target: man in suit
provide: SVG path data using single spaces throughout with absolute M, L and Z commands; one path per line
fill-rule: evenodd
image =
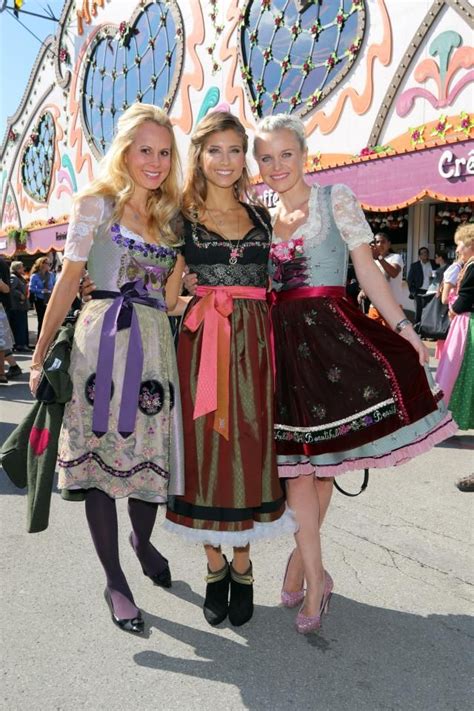
M 415 300 L 415 324 L 419 323 L 421 319 L 421 313 L 425 303 L 423 296 L 427 292 L 433 272 L 437 266 L 434 262 L 429 259 L 429 252 L 427 247 L 420 247 L 418 251 L 419 260 L 411 264 L 408 274 L 407 281 L 410 298 Z

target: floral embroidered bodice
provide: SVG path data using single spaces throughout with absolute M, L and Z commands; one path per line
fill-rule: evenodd
M 149 295 L 161 298 L 161 290 L 168 274 L 175 264 L 177 251 L 169 247 L 145 242 L 140 235 L 134 233 L 121 225 L 112 223 L 112 201 L 103 198 L 90 196 L 83 198 L 75 204 L 65 246 L 64 257 L 74 261 L 87 261 L 87 269 L 98 290 L 118 291 L 125 283 L 142 279 L 149 288 Z
M 231 286 L 268 287 L 268 262 L 271 239 L 271 228 L 264 213 L 249 205 L 245 206 L 254 225 L 241 240 L 227 240 L 218 234 L 209 230 L 198 222 L 184 221 L 184 245 L 182 249 L 188 269 L 197 275 L 199 285 L 214 286 Z
M 290 240 L 283 240 L 274 235 L 271 248 L 269 269 L 272 279 L 272 287 L 276 290 L 284 290 L 306 286 L 345 286 L 348 265 L 349 251 L 362 244 L 367 244 L 372 241 L 373 235 L 360 206 L 351 190 L 345 186 L 339 185 L 322 187 L 314 185 L 309 200 L 309 212 L 307 221 L 296 229 Z

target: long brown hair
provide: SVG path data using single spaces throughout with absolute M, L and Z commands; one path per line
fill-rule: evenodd
M 200 121 L 192 135 L 188 155 L 188 162 L 184 186 L 183 203 L 184 214 L 191 219 L 196 219 L 196 215 L 203 210 L 207 196 L 207 182 L 201 167 L 201 157 L 204 145 L 211 135 L 217 132 L 231 130 L 235 131 L 242 140 L 243 153 L 246 154 L 248 149 L 248 137 L 244 127 L 237 117 L 228 112 L 215 111 L 208 114 Z M 239 200 L 245 200 L 253 204 L 260 204 L 252 194 L 247 166 L 245 165 L 241 176 L 233 187 L 235 197 Z

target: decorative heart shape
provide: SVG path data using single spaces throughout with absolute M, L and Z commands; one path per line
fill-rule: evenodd
M 129 105 L 137 101 L 154 104 L 168 110 L 171 106 L 177 90 L 183 58 L 183 27 L 181 14 L 175 0 L 166 0 L 153 3 L 139 9 L 130 23 L 122 22 L 119 27 L 111 25 L 101 29 L 92 43 L 85 61 L 85 69 L 82 84 L 82 114 L 85 133 L 92 149 L 98 158 L 102 156 L 111 143 L 117 119 Z
M 365 20 L 365 9 L 363 0 L 314 0 L 310 3 L 296 0 L 249 0 L 242 13 L 241 35 L 240 42 L 241 48 L 242 76 L 245 82 L 253 112 L 259 116 L 277 113 L 297 113 L 304 115 L 316 107 L 332 92 L 354 64 L 363 39 Z
M 45 112 L 41 117 L 36 127 L 30 135 L 27 147 L 24 152 L 21 164 L 22 183 L 27 194 L 35 200 L 41 202 L 46 202 L 50 190 L 55 149 L 55 126 L 53 117 L 50 112 Z
M 50 431 L 47 429 L 40 429 L 36 427 L 32 427 L 29 438 L 29 443 L 33 450 L 36 455 L 39 456 L 47 449 L 50 439 Z

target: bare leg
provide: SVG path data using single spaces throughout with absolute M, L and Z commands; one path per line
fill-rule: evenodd
M 247 573 L 250 566 L 250 544 L 244 547 L 234 547 L 233 552 L 233 557 L 232 566 L 234 570 L 238 573 L 243 574 Z
M 307 586 L 303 614 L 307 616 L 313 616 L 318 613 L 324 588 L 324 576 L 319 529 L 319 502 L 318 493 L 312 477 L 305 476 L 287 480 L 287 497 L 289 506 L 294 512 L 299 528 L 295 536 Z M 301 589 L 301 578 L 297 589 Z
M 204 546 L 207 558 L 210 571 L 215 572 L 220 571 L 225 565 L 225 561 L 220 547 L 215 547 L 208 545 Z
M 334 488 L 333 483 L 333 478 L 314 478 L 314 484 L 317 491 L 319 502 L 319 528 L 321 529 L 323 522 L 329 506 Z
M 304 576 L 303 561 L 298 546 L 292 555 L 285 580 L 284 589 L 288 592 L 296 592 L 302 589 Z M 306 478 L 312 478 L 313 482 L 319 502 L 319 529 L 320 531 L 331 500 L 333 489 L 333 478 L 316 478 L 312 475 Z

